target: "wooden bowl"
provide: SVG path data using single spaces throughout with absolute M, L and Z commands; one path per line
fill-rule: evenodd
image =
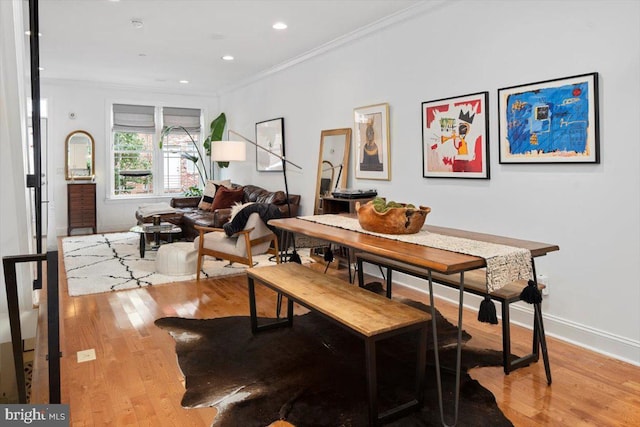
M 386 234 L 413 234 L 418 232 L 422 227 L 425 221 L 427 215 L 431 210 L 431 208 L 422 206 L 418 208 L 407 208 L 405 203 L 402 207 L 390 208 L 383 213 L 376 211 L 371 201 L 363 205 L 356 201 L 356 208 L 359 222 L 362 228 L 368 231 Z

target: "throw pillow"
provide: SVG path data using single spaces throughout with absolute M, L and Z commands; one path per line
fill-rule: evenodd
M 198 208 L 204 210 L 210 210 L 218 187 L 223 186 L 229 188 L 232 186 L 230 180 L 226 180 L 222 181 L 218 180 L 208 180 L 205 185 L 202 198 L 198 205 Z
M 221 185 L 217 190 L 210 210 L 214 211 L 218 209 L 230 208 L 237 202 L 241 202 L 243 197 L 243 188 L 241 187 L 237 189 L 229 189 Z

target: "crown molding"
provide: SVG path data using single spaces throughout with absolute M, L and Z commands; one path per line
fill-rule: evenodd
M 41 85 L 71 86 L 96 89 L 117 90 L 145 92 L 163 95 L 171 95 L 190 96 L 207 98 L 216 97 L 219 95 L 217 91 L 203 91 L 195 89 L 177 88 L 176 89 L 150 85 L 137 85 L 95 81 L 52 78 L 40 78 Z
M 424 0 L 416 3 L 404 9 L 337 38 L 293 58 L 257 73 L 238 82 L 224 86 L 216 90 L 208 90 L 188 89 L 184 87 L 176 88 L 169 88 L 153 85 L 137 85 L 122 83 L 52 78 L 40 77 L 41 84 L 56 85 L 78 86 L 88 88 L 146 92 L 161 94 L 217 98 L 222 95 L 229 93 L 305 62 L 341 47 L 349 44 L 394 25 L 404 22 L 422 15 L 431 13 L 461 0 L 448 0 L 428 1 Z
M 222 87 L 218 92 L 218 95 L 226 94 L 261 80 L 331 51 L 354 42 L 388 27 L 398 24 L 424 14 L 429 13 L 447 6 L 460 0 L 440 0 L 438 1 L 421 1 L 411 6 L 344 35 L 308 51 L 298 56 L 260 72 L 237 83 Z

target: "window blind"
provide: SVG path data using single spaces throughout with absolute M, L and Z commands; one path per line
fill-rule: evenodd
M 165 128 L 173 126 L 182 126 L 190 133 L 199 133 L 201 129 L 201 110 L 199 109 L 169 107 L 164 107 L 162 111 L 163 119 L 163 125 Z M 184 133 L 182 129 L 175 129 L 172 131 L 178 133 L 182 132 Z
M 123 132 L 155 133 L 155 108 L 152 106 L 147 106 L 120 104 L 113 104 L 113 130 Z

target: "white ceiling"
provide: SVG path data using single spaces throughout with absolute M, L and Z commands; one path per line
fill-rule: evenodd
M 407 13 L 406 9 L 425 2 L 417 0 L 119 0 L 39 0 L 40 52 L 41 80 L 57 79 L 117 84 L 170 92 L 212 94 L 236 85 L 344 39 Z M 277 31 L 271 27 L 278 20 L 288 24 L 287 30 Z M 143 28 L 135 29 L 131 20 L 142 20 Z M 228 54 L 236 57 L 233 62 L 223 61 L 221 57 Z M 178 83 L 187 79 L 189 84 Z

